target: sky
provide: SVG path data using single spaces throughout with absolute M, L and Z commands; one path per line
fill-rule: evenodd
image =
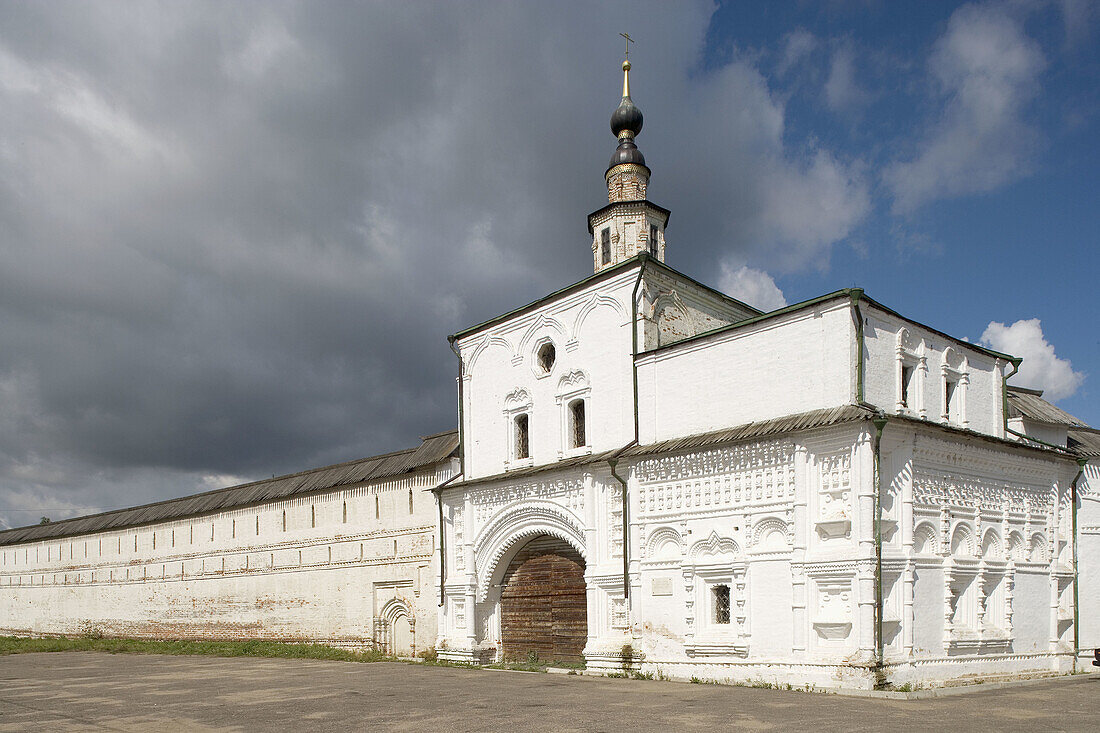
M 1100 426 L 1100 334 L 1096 290 L 1100 178 L 1100 5 L 1087 0 L 900 3 L 870 0 L 806 2 L 463 2 L 0 2 L 0 529 L 157 500 L 417 445 L 418 436 L 454 428 L 456 363 L 445 337 L 591 274 L 586 215 L 607 202 L 603 172 L 615 144 L 607 122 L 619 99 L 624 31 L 633 36 L 631 95 L 646 116 L 638 144 L 652 170 L 648 198 L 671 210 L 666 261 L 687 274 L 766 310 L 854 285 L 915 321 L 1026 359 L 1015 384 L 1040 388 L 1069 413 Z

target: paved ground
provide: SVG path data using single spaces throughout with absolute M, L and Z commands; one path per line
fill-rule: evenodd
M 347 730 L 432 731 L 500 730 L 510 732 L 560 730 L 634 732 L 653 730 L 694 730 L 911 731 L 915 730 L 1008 731 L 1100 731 L 1100 677 L 1092 676 L 937 699 L 899 701 L 706 685 L 431 667 L 394 663 L 365 664 L 269 659 L 147 656 L 92 653 L 44 653 L 0 657 L 0 731 L 135 731 L 276 730 L 343 731 Z

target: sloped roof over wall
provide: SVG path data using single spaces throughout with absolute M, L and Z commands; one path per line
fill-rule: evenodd
M 420 446 L 390 453 L 165 501 L 60 521 L 0 531 L 0 546 L 111 530 L 198 515 L 290 497 L 294 495 L 358 484 L 408 473 L 437 463 L 457 454 L 459 432 L 455 430 L 424 437 Z
M 1100 457 L 1100 432 L 1092 429 L 1087 430 L 1071 429 L 1068 432 L 1068 438 L 1069 448 L 1082 457 L 1095 458 Z
M 1028 389 L 1009 385 L 1007 394 L 1009 406 L 1009 418 L 1015 418 L 1019 417 L 1045 423 L 1083 428 L 1089 428 L 1088 424 L 1043 399 L 1041 391 Z

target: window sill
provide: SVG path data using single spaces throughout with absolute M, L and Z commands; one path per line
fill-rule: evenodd
M 687 655 L 691 657 L 708 656 L 730 656 L 745 657 L 749 654 L 747 641 L 730 634 L 729 636 L 713 634 L 708 634 L 701 638 L 686 643 L 684 648 Z
M 593 451 L 590 445 L 577 448 L 572 448 L 562 452 L 559 452 L 559 459 L 571 458 L 581 456 L 591 455 Z

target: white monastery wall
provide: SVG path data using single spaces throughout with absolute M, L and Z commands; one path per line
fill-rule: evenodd
M 854 389 L 853 330 L 848 300 L 838 300 L 704 338 L 641 355 L 638 360 L 641 443 L 646 444 L 677 437 L 703 433 L 756 421 L 851 403 Z
M 453 474 L 457 467 L 449 463 L 436 470 L 423 470 L 392 479 L 144 526 L 0 547 L 0 633 L 41 635 L 94 633 L 112 636 L 164 638 L 254 638 L 315 641 L 348 645 L 370 645 L 373 640 L 407 654 L 434 644 L 436 615 L 436 505 L 430 489 Z
M 1003 438 L 1003 373 L 1006 364 L 979 350 L 888 313 L 865 301 L 861 306 L 865 322 L 865 400 L 891 414 L 900 414 L 956 426 Z M 950 380 L 954 385 L 950 409 L 945 404 L 946 385 Z M 903 374 L 908 384 L 903 386 Z

